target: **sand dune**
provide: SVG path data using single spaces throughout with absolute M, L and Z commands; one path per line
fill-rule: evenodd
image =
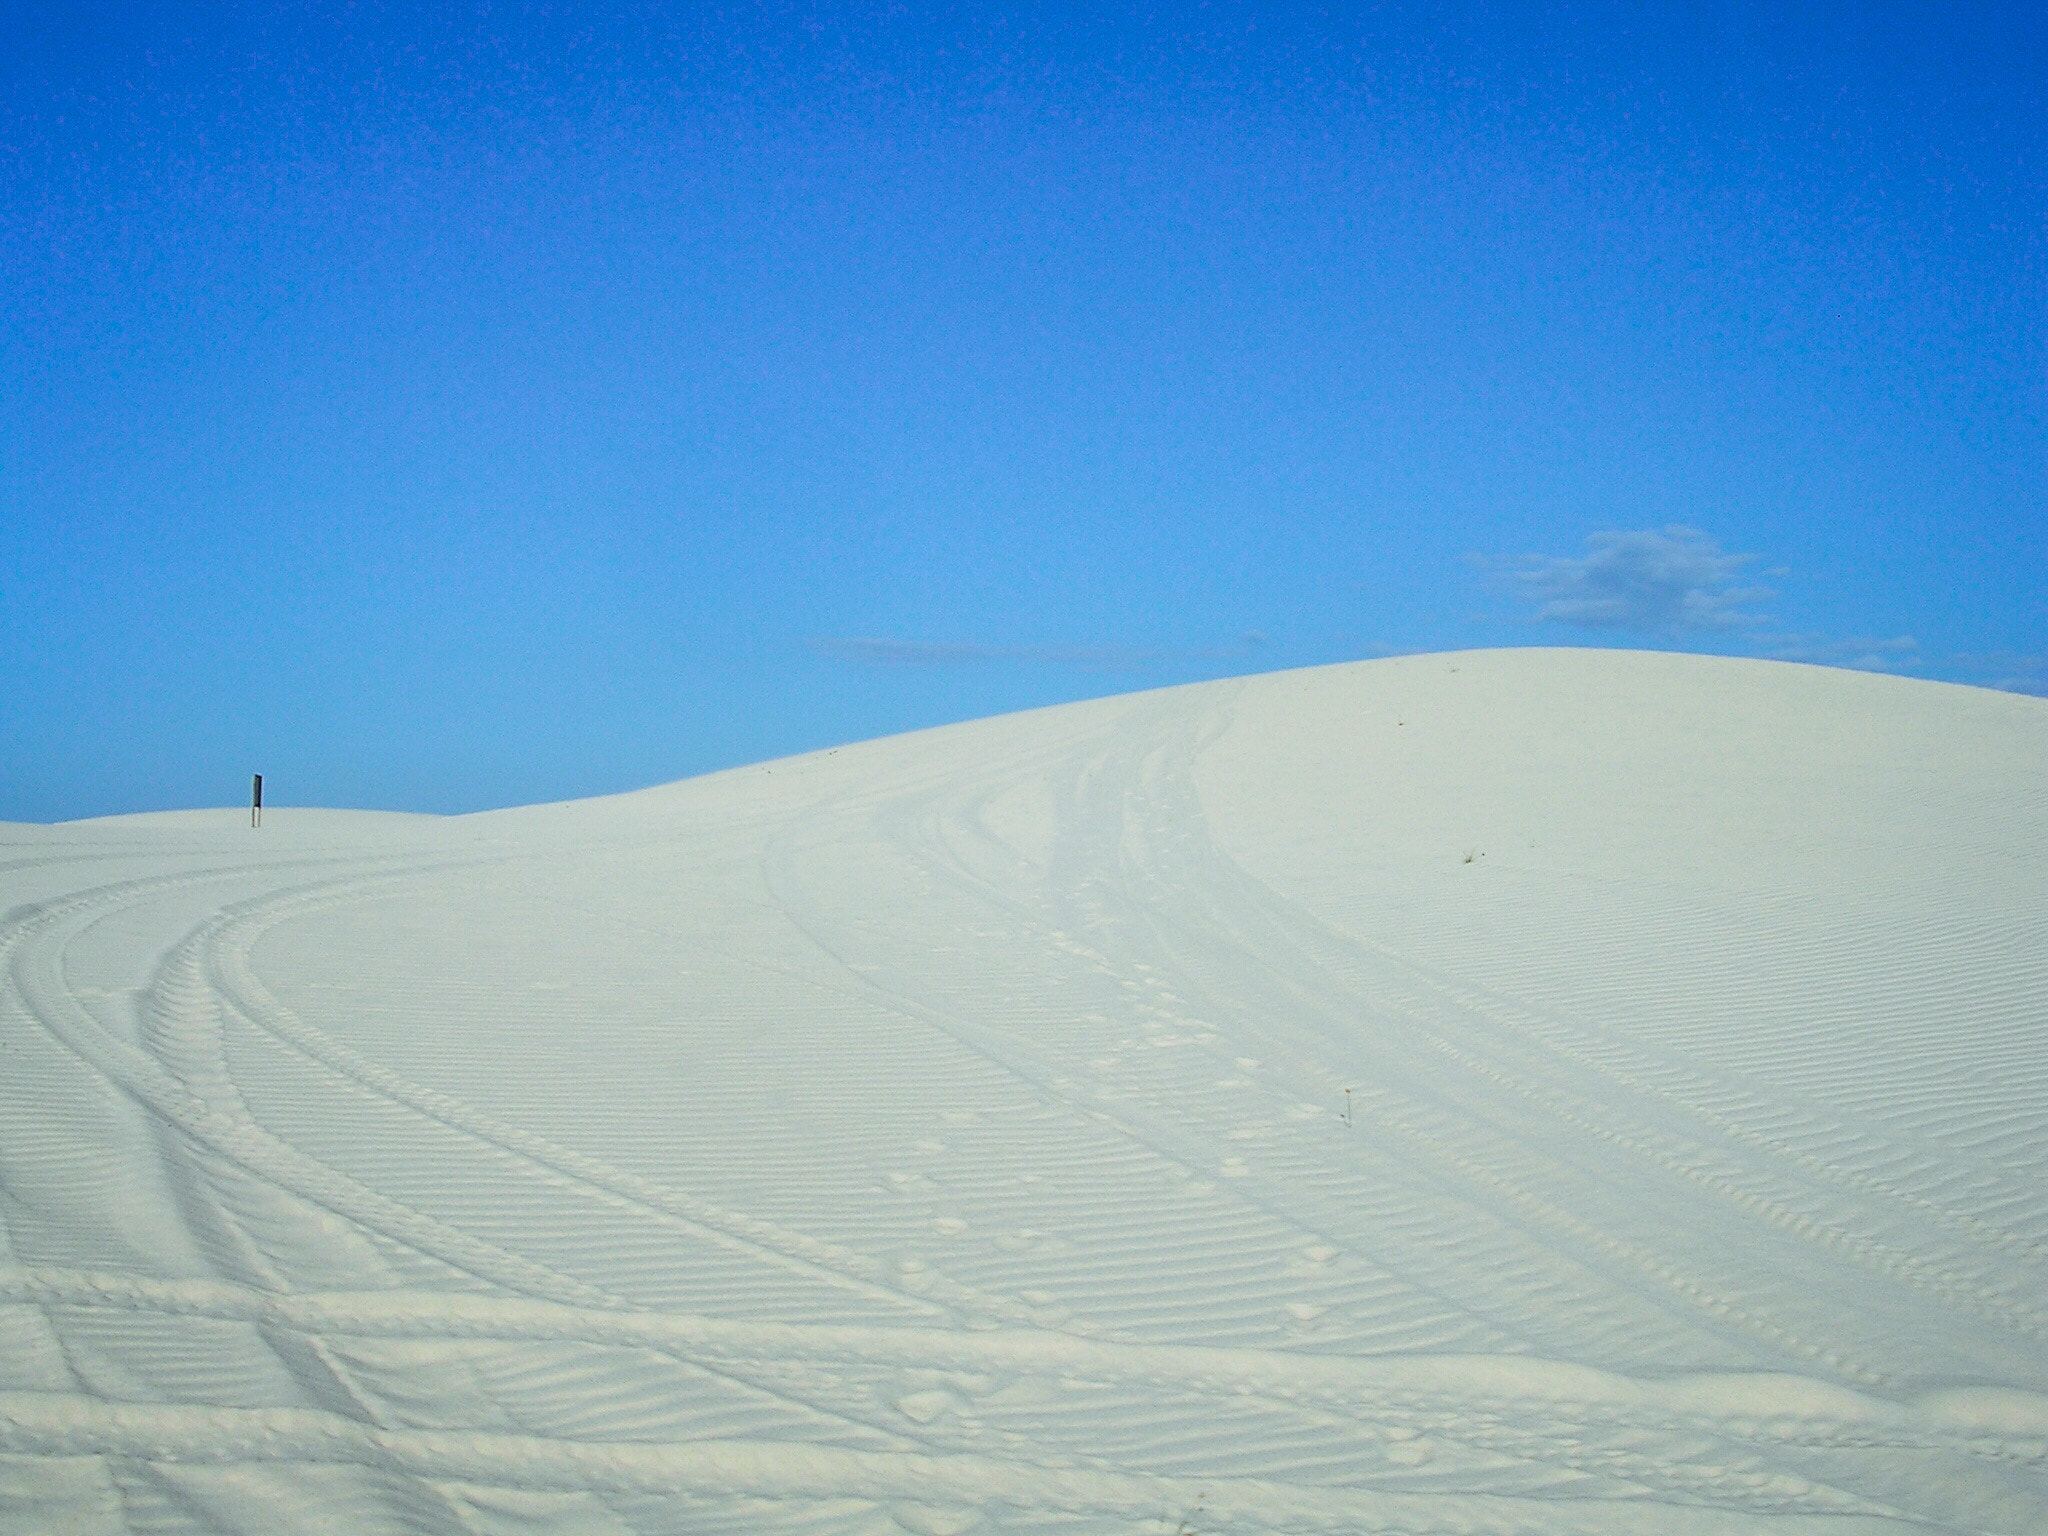
M 1145 693 L 919 733 L 610 798 L 447 819 L 272 809 L 259 833 L 236 811 L 0 830 L 0 1530 L 84 1532 L 2036 1532 L 2048 1529 L 2048 703 L 1975 690 L 1789 665 L 1616 652 L 1518 651 L 1406 658 Z

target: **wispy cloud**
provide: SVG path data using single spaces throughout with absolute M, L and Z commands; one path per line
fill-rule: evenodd
M 1760 656 L 1868 671 L 1899 672 L 1921 669 L 1925 657 L 1913 636 L 1836 638 L 1825 634 L 1773 632 L 1770 617 L 1757 607 L 1774 592 L 1747 579 L 1755 575 L 1785 576 L 1784 569 L 1757 572 L 1758 555 L 1725 551 L 1707 534 L 1680 524 L 1662 528 L 1597 532 L 1586 538 L 1586 554 L 1574 557 L 1536 555 L 1477 561 L 1507 590 L 1530 607 L 1537 622 L 1675 638 L 1687 635 L 1712 636 Z
M 1993 651 L 1982 653 L 1961 653 L 1952 658 L 1959 670 L 1973 683 L 2006 691 L 2048 697 L 2048 652 Z
M 1922 665 L 1920 647 L 1913 637 L 1830 639 L 1822 635 L 1757 635 L 1756 640 L 1760 653 L 1775 659 L 1797 661 L 1869 671 L 1892 672 L 1912 670 Z
M 896 669 L 957 667 L 1000 662 L 1025 662 L 1076 667 L 1097 672 L 1134 672 L 1157 666 L 1190 661 L 1219 661 L 1247 657 L 1269 643 L 1267 635 L 1250 630 L 1233 645 L 1204 648 L 1153 648 L 1107 645 L 1004 645 L 867 636 L 813 638 L 808 644 L 819 653 L 871 667 Z
M 1746 606 L 1770 595 L 1769 588 L 1737 584 L 1758 557 L 1722 551 L 1714 540 L 1694 529 L 1674 524 L 1662 529 L 1596 532 L 1587 538 L 1587 554 L 1575 557 L 1529 555 L 1503 562 L 1485 562 L 1515 594 L 1533 606 L 1536 621 L 1577 627 L 1663 634 L 1736 630 L 1759 621 Z

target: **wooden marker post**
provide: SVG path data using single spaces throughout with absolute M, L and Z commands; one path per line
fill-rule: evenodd
M 260 827 L 262 807 L 263 776 L 259 773 L 253 775 L 252 786 L 252 828 Z

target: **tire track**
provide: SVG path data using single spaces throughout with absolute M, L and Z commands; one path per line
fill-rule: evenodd
M 209 985 L 246 1023 L 364 1090 L 585 1187 L 625 1202 L 657 1218 L 673 1221 L 696 1237 L 819 1282 L 920 1315 L 980 1314 L 1015 1323 L 1030 1320 L 1028 1304 L 963 1286 L 931 1271 L 929 1294 L 917 1295 L 889 1283 L 887 1264 L 852 1249 L 722 1207 L 509 1124 L 452 1095 L 418 1084 L 376 1063 L 305 1022 L 267 991 L 248 964 L 248 952 L 264 930 L 293 916 L 371 894 L 360 887 L 344 895 L 308 896 L 289 906 L 274 901 L 233 911 L 201 942 Z
M 2048 1342 L 2048 1314 L 1966 1279 L 1951 1269 L 1847 1230 L 1830 1220 L 1710 1172 L 1706 1148 L 1685 1148 L 1691 1156 L 1673 1155 L 1567 1104 L 1558 1093 L 1540 1087 L 1541 1075 L 1518 1076 L 1490 1064 L 1473 1049 L 1460 1046 L 1440 1031 L 1444 1010 L 1425 1010 L 1389 991 L 1377 991 L 1369 1007 L 1402 1018 L 1405 1038 L 1419 1041 L 1474 1079 L 1538 1109 L 1546 1119 L 1625 1153 L 1640 1165 L 1717 1196 L 1727 1205 L 1837 1253 L 1871 1273 L 1884 1276 L 2037 1342 Z M 1211 910 L 1260 911 L 1304 957 L 1286 969 L 1293 984 L 1304 991 L 1340 994 L 1349 986 L 1332 973 L 1316 950 L 1345 944 L 1342 936 L 1252 878 L 1204 839 L 1200 858 L 1222 872 L 1230 894 L 1207 899 Z M 1462 988 L 1444 981 L 1428 989 L 1448 1005 L 1451 1018 L 1478 1015 L 1579 1068 L 1648 1099 L 1655 1090 L 1585 1057 L 1562 1050 L 1496 1008 L 1480 1010 Z M 1364 1009 L 1367 1000 L 1357 997 L 1349 1010 L 1342 1002 L 1318 1000 L 1326 1018 Z M 1903 1204 L 1916 1203 L 1903 1193 L 1865 1179 L 1872 1190 Z M 1414 969 L 1374 946 L 1372 954 L 1411 976 Z M 1675 1106 L 1706 1113 L 1681 1102 Z
M 1540 1109 L 1549 1119 L 1626 1153 L 1640 1164 L 1718 1196 L 1730 1205 L 1809 1241 L 1823 1245 L 1862 1266 L 2029 1338 L 2048 1343 L 2048 1316 L 1953 1272 L 1708 1172 L 1697 1160 L 1683 1160 L 1568 1108 L 1553 1095 L 1492 1066 L 1439 1033 L 1434 1014 L 1376 993 L 1371 1004 L 1399 1015 L 1411 1026 L 1407 1032 L 1469 1074 Z M 1148 880 L 1158 895 L 1139 904 L 1162 914 L 1186 906 L 1189 892 L 1210 892 L 1202 903 L 1211 912 L 1258 912 L 1310 963 L 1286 967 L 1293 987 L 1310 991 L 1320 975 L 1323 987 L 1345 997 L 1350 987 L 1325 969 L 1315 951 L 1345 939 L 1247 874 L 1208 838 L 1190 771 L 1203 743 L 1197 739 L 1184 753 L 1155 755 L 1149 760 L 1162 769 L 1151 777 L 1145 802 L 1155 828 L 1170 827 L 1185 854 L 1170 877 L 1145 868 L 1132 851 L 1167 847 L 1162 838 L 1120 839 L 1125 876 Z M 1638 1082 L 1619 1080 L 1595 1061 L 1563 1051 L 1525 1028 L 1515 1027 L 1518 1037 L 1620 1086 L 1641 1090 Z M 1439 981 L 1429 989 L 1451 1006 L 1453 1016 L 1481 1014 L 1466 989 Z M 1188 948 L 1212 953 L 1222 935 L 1213 925 L 1189 941 Z M 1415 969 L 1379 946 L 1357 945 L 1416 980 Z M 1901 1204 L 1933 1206 L 1871 1180 L 1862 1180 Z M 1202 737 L 1212 741 L 1227 728 L 1227 720 L 1208 722 Z M 1498 1025 L 1516 1026 L 1496 1008 L 1482 1014 Z M 1881 1382 L 1883 1374 L 1864 1366 L 1861 1379 Z M 1350 994 L 1352 1008 L 1365 1001 Z
M 414 1478 L 534 1490 L 556 1489 L 630 1495 L 751 1497 L 779 1502 L 828 1498 L 935 1502 L 1124 1521 L 1159 1520 L 1195 1507 L 1223 1528 L 1354 1533 L 1363 1528 L 1421 1536 L 1554 1536 L 1561 1531 L 1607 1536 L 1641 1532 L 1644 1502 L 1630 1498 L 1532 1498 L 1482 1494 L 1402 1493 L 1361 1486 L 1317 1487 L 1247 1478 L 1195 1479 L 1029 1464 L 977 1454 L 916 1455 L 737 1440 L 674 1444 L 578 1442 L 493 1433 L 386 1430 L 307 1410 L 244 1410 L 183 1405 L 113 1404 L 52 1394 L 0 1393 L 0 1451 L 48 1456 L 108 1455 L 195 1465 L 334 1464 L 371 1466 Z M 1750 1536 L 1756 1517 L 1745 1511 L 1659 1502 L 1658 1529 L 1679 1536 Z M 1907 1516 L 1830 1512 L 1807 1517 L 1838 1536 L 1890 1536 L 1931 1526 Z
M 599 1288 L 555 1274 L 495 1246 L 453 1232 L 307 1156 L 262 1128 L 220 1110 L 179 1082 L 153 1055 L 114 1037 L 72 999 L 62 979 L 58 953 L 68 934 L 65 926 L 116 900 L 115 887 L 44 905 L 14 931 L 8 957 L 10 975 L 32 1018 L 85 1064 L 184 1137 L 215 1152 L 263 1180 L 338 1215 L 437 1258 L 477 1278 L 522 1294 L 581 1305 L 621 1304 Z
M 517 1295 L 607 1311 L 628 1312 L 632 1305 L 621 1297 L 447 1226 L 340 1173 L 257 1126 L 224 1075 L 213 1088 L 225 1098 L 212 1101 L 195 1092 L 154 1056 L 107 1035 L 61 988 L 61 957 L 65 943 L 132 891 L 101 889 L 49 907 L 23 928 L 21 938 L 41 937 L 49 953 L 23 942 L 14 946 L 12 976 L 34 1019 L 76 1055 L 176 1133 L 172 1138 L 206 1148 L 266 1187 L 283 1192 Z M 679 1358 L 685 1370 L 721 1378 L 738 1392 L 878 1434 L 894 1444 L 916 1444 L 916 1438 L 790 1395 L 770 1387 Z M 356 1391 L 347 1372 L 328 1361 L 322 1371 L 369 1419 L 375 1416 Z M 205 952 L 205 940 L 221 919 L 217 914 L 181 946 L 188 960 Z M 309 889 L 329 889 L 392 876 L 383 873 L 323 882 Z M 285 1369 L 302 1379 L 308 1362 L 282 1359 Z M 434 865 L 406 869 L 399 878 L 412 879 Z M 187 1172 L 206 1176 L 195 1162 L 187 1161 Z M 256 1254 L 265 1246 L 250 1233 Z
M 1235 1397 L 1255 1391 L 1276 1402 L 1311 1401 L 1352 1410 L 1395 1407 L 1478 1414 L 1536 1409 L 1562 1423 L 1705 1433 L 1733 1442 L 1900 1450 L 1955 1449 L 2001 1461 L 2048 1464 L 2048 1395 L 2007 1390 L 1939 1392 L 1900 1402 L 1813 1379 L 1754 1372 L 1644 1378 L 1528 1356 L 1408 1356 L 1357 1358 L 1268 1349 L 1118 1342 L 1047 1329 L 983 1331 L 722 1319 L 693 1313 L 621 1311 L 478 1293 L 389 1291 L 279 1293 L 215 1280 L 159 1280 L 112 1272 L 0 1264 L 0 1302 L 251 1322 L 304 1333 L 373 1338 L 576 1342 L 681 1351 L 692 1359 L 734 1362 L 787 1359 L 967 1372 L 1018 1371 Z
M 1189 770 L 1202 745 L 1228 729 L 1227 711 L 1218 709 L 1203 718 L 1146 719 L 1162 707 L 1125 717 L 1086 779 L 1096 810 L 1077 803 L 1068 818 L 1062 887 L 1069 893 L 1106 880 L 1126 892 L 1126 907 L 1146 915 L 1154 929 L 1175 929 L 1179 944 L 1153 949 L 1146 963 L 1178 976 L 1178 991 L 1200 991 L 1179 955 L 1239 953 L 1244 976 L 1269 972 L 1274 964 L 1251 942 L 1215 924 L 1196 930 L 1175 914 L 1233 869 L 1205 836 Z M 1374 1126 L 1406 1143 L 1411 1166 L 1451 1173 L 1467 1191 L 1484 1191 L 1473 1207 L 1498 1216 L 1503 1202 L 1528 1222 L 1634 1270 L 1690 1306 L 1787 1352 L 1869 1386 L 1889 1385 L 1892 1375 L 1839 1345 L 1812 1340 L 1700 1283 L 1668 1259 L 1601 1229 L 1457 1151 L 1383 1090 L 1369 1090 L 1359 1109 L 1370 1105 Z M 1309 977 L 1289 966 L 1286 998 L 1262 1008 L 1226 1007 L 1238 1037 L 1259 1040 L 1303 1065 L 1319 1062 L 1319 1038 L 1287 1023 L 1306 1001 L 1330 1023 L 1364 1004 L 1340 985 L 1349 1005 L 1334 1012 Z M 963 1040 L 983 1034 L 983 1052 L 1080 1113 L 1108 1120 L 1123 1133 L 1176 1162 L 1187 1162 L 1186 1138 L 1163 1134 L 1157 1109 L 1146 1126 L 1061 1091 L 1055 1075 L 1020 1067 L 1016 1048 L 919 1006 L 925 1020 Z M 998 907 L 1049 940 L 1051 931 L 1042 917 L 992 889 L 943 853 L 945 838 L 919 834 L 932 796 L 920 796 L 908 836 L 899 828 L 896 841 L 930 877 Z M 1195 869 L 1165 874 L 1152 867 L 1163 825 L 1194 846 Z M 1299 1213 L 1240 1187 L 1231 1192 L 1311 1238 L 1333 1235 L 1302 1222 Z M 1129 985 L 1137 985 L 1133 954 L 1121 963 L 1104 956 Z M 1308 1070 L 1334 1084 L 1338 1076 L 1317 1064 Z M 1212 913 L 1222 905 L 1212 896 L 1197 900 Z M 814 940 L 845 965 L 838 953 L 814 933 Z M 1133 806 L 1149 811 L 1134 827 Z M 848 967 L 849 973 L 872 988 L 876 983 Z M 899 993 L 886 993 L 899 1008 L 907 1003 Z M 1081 828 L 1099 827 L 1092 840 Z

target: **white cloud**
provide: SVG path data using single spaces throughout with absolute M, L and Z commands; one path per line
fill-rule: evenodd
M 965 643 L 921 641 L 897 638 L 856 636 L 814 638 L 809 643 L 813 650 L 870 666 L 894 668 L 955 666 L 1000 658 L 1010 653 L 1007 648 Z
M 1735 584 L 1757 556 L 1725 553 L 1710 537 L 1688 527 L 1673 525 L 1660 530 L 1605 531 L 1587 537 L 1588 552 L 1581 557 L 1527 556 L 1508 564 L 1505 573 L 1512 589 L 1535 606 L 1534 618 L 1543 622 L 1590 628 L 1673 634 L 1690 631 L 1736 629 L 1758 621 L 1744 606 L 1769 595 L 1768 589 Z
M 1917 668 L 1922 663 L 1918 643 L 1913 637 L 1832 639 L 1813 635 L 1774 635 L 1757 637 L 1762 653 L 1772 658 L 1878 672 L 1895 672 Z
M 1968 679 L 1981 685 L 2005 691 L 2048 697 L 2048 652 L 2027 653 L 2008 651 L 1959 654 L 1953 659 Z
M 880 637 L 820 637 L 809 642 L 813 650 L 864 665 L 883 668 L 934 668 L 1008 661 L 1047 663 L 1107 672 L 1136 671 L 1152 666 L 1185 661 L 1225 660 L 1248 655 L 1271 642 L 1261 631 L 1248 631 L 1236 645 L 1198 649 L 1147 648 L 1119 646 L 1003 645 Z

